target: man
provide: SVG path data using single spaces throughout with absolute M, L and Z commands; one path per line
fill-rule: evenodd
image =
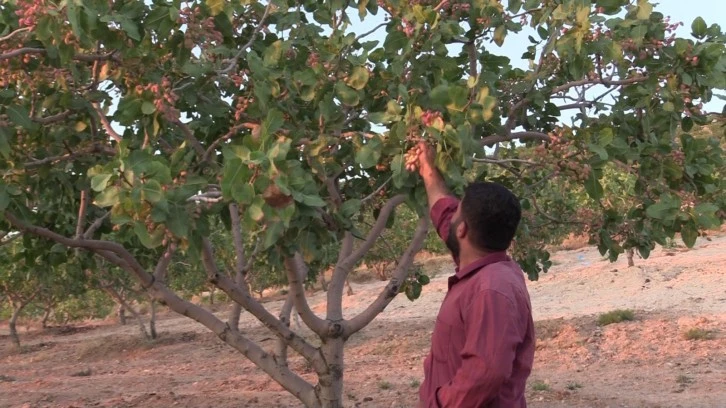
M 530 302 L 523 272 L 506 254 L 521 218 L 521 209 L 517 197 L 503 186 L 493 183 L 473 183 L 468 186 L 461 201 L 451 196 L 441 175 L 434 165 L 435 153 L 431 147 L 423 143 L 418 146 L 418 169 L 426 187 L 431 217 L 438 233 L 450 250 L 457 266 L 455 275 L 449 278 L 447 294 L 442 304 L 435 324 L 430 352 L 424 363 L 425 379 L 419 390 L 421 408 L 526 407 L 525 386 L 533 364 L 535 337 Z

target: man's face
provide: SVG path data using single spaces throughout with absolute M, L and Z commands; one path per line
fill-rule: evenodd
M 457 235 L 457 231 L 458 227 L 462 221 L 461 216 L 460 207 L 453 216 L 451 222 L 449 232 L 446 240 L 445 241 L 446 246 L 450 249 L 454 258 L 459 260 L 460 252 L 460 244 L 459 239 Z

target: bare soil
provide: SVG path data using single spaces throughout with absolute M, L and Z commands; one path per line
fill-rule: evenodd
M 726 237 L 700 240 L 694 250 L 658 248 L 648 260 L 636 259 L 636 267 L 628 268 L 626 258 L 611 264 L 591 248 L 557 252 L 553 258 L 556 265 L 537 282 L 528 282 L 535 314 L 538 340 L 535 365 L 528 388 L 528 404 L 533 407 L 724 407 L 726 396 Z M 0 407 L 296 407 L 301 405 L 266 375 L 196 322 L 164 311 L 157 325 L 161 337 L 152 344 L 143 340 L 134 325 L 118 326 L 112 321 L 96 321 L 45 331 L 21 326 L 22 354 L 11 351 L 6 326 L 0 327 Z M 447 258 L 427 259 L 426 270 L 434 276 L 418 301 L 411 302 L 401 295 L 372 324 L 350 340 L 346 349 L 346 405 L 352 407 L 414 407 L 436 314 L 446 291 L 446 279 L 454 270 Z M 385 282 L 352 283 L 355 294 L 343 300 L 349 317 L 363 309 L 383 287 Z M 271 349 L 274 345 L 274 336 L 250 316 L 243 314 L 241 325 L 248 336 Z M 635 310 L 635 320 L 599 327 L 598 314 L 625 308 Z M 315 376 L 300 357 L 291 357 L 290 367 L 312 381 Z M 310 302 L 319 314 L 324 310 L 324 293 L 311 294 Z M 686 339 L 685 332 L 696 327 L 707 332 L 705 339 Z M 275 312 L 282 306 L 280 300 L 269 300 L 265 306 Z M 216 313 L 225 317 L 225 308 Z

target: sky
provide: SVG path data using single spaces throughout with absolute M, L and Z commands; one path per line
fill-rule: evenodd
M 683 22 L 684 26 L 679 28 L 677 33 L 679 37 L 690 38 L 691 23 L 696 17 L 700 16 L 704 18 L 708 26 L 715 23 L 722 27 L 722 31 L 726 29 L 726 0 L 662 0 L 658 2 L 652 1 L 655 5 L 654 10 L 662 13 L 666 16 L 670 16 L 672 22 Z M 488 45 L 493 53 L 505 55 L 511 59 L 513 65 L 526 69 L 527 61 L 522 60 L 521 56 L 529 44 L 527 36 L 533 33 L 535 38 L 539 37 L 528 27 L 529 31 L 525 30 L 517 35 L 522 41 L 517 41 L 517 36 L 513 35 L 508 36 L 501 48 L 493 44 Z M 379 12 L 377 16 L 368 15 L 362 23 L 358 18 L 357 13 L 353 12 L 350 17 L 353 24 L 352 30 L 358 33 L 365 33 L 383 21 L 383 13 Z M 705 104 L 704 110 L 711 112 L 721 112 L 724 107 L 724 101 L 714 97 L 710 103 Z M 381 45 L 385 37 L 385 29 L 381 28 L 367 38 L 367 40 L 379 40 Z M 109 115 L 116 109 L 118 100 L 114 100 L 110 109 Z M 113 127 L 122 134 L 123 128 L 114 122 Z M 726 90 L 718 93 L 726 95 Z

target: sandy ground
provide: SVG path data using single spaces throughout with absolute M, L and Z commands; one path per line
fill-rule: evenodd
M 726 407 L 726 237 L 700 241 L 694 250 L 656 249 L 649 260 L 636 259 L 636 267 L 628 268 L 625 258 L 611 265 L 592 248 L 558 252 L 553 258 L 555 266 L 537 282 L 528 282 L 536 319 L 538 341 L 535 365 L 528 388 L 528 402 L 530 407 Z M 301 405 L 253 365 L 194 321 L 164 312 L 157 326 L 161 336 L 153 345 L 141 340 L 135 326 L 117 326 L 112 322 L 97 321 L 50 331 L 20 329 L 26 349 L 21 355 L 10 350 L 6 326 L 0 326 L 0 407 L 296 407 Z M 346 353 L 346 407 L 415 407 L 418 386 L 422 378 L 422 362 L 427 352 L 436 313 L 446 290 L 446 277 L 454 270 L 445 258 L 430 261 L 426 269 L 435 275 L 419 300 L 410 303 L 403 295 L 396 298 L 382 315 L 348 342 Z M 352 283 L 356 294 L 344 298 L 347 317 L 363 310 L 384 286 L 384 282 Z M 241 324 L 245 333 L 268 348 L 274 346 L 273 336 L 249 315 L 244 315 Z M 634 309 L 636 320 L 600 327 L 597 323 L 598 314 L 620 308 Z M 291 357 L 290 366 L 311 381 L 315 376 L 300 357 Z M 694 327 L 710 331 L 710 339 L 687 340 L 683 334 Z M 317 312 L 324 311 L 324 295 L 316 292 L 309 300 Z M 271 311 L 279 311 L 280 301 L 265 303 Z

